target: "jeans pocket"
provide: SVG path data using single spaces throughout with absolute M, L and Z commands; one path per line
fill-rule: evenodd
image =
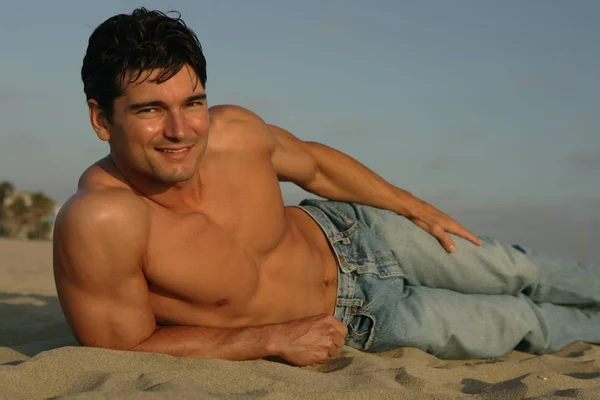
M 361 350 L 366 351 L 371 347 L 374 337 L 376 318 L 371 314 L 366 311 L 358 311 L 352 318 L 348 326 L 348 334 L 345 345 Z
M 346 266 L 342 266 L 343 272 L 355 272 L 358 274 L 375 274 L 382 278 L 394 276 L 402 276 L 403 272 L 394 254 L 389 246 L 371 229 L 362 222 L 346 217 L 343 222 L 344 224 L 339 231 L 332 238 L 332 242 L 337 250 L 352 267 Z

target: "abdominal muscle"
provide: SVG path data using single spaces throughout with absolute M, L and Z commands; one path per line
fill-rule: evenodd
M 148 257 L 148 263 L 144 269 L 150 290 L 149 301 L 159 325 L 195 325 L 217 327 L 241 327 L 283 322 L 324 313 L 333 314 L 337 292 L 337 265 L 335 257 L 322 230 L 306 212 L 296 207 L 285 207 L 284 212 L 284 229 L 273 249 L 264 254 L 254 254 L 217 226 L 205 225 L 204 233 L 185 244 L 162 237 L 148 247 L 157 249 Z M 181 236 L 186 236 L 186 225 L 180 223 Z M 255 227 L 254 235 L 261 235 L 261 227 Z M 167 271 L 165 265 L 171 266 Z

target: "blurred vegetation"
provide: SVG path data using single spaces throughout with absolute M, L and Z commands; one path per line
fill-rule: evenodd
M 52 233 L 56 207 L 57 203 L 42 192 L 29 193 L 18 191 L 11 182 L 0 182 L 0 236 L 5 236 L 25 239 L 30 238 L 50 239 Z

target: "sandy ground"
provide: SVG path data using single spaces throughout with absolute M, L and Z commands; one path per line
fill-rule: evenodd
M 327 365 L 300 368 L 263 360 L 242 362 L 182 359 L 162 354 L 134 353 L 80 347 L 72 336 L 64 320 L 56 294 L 52 275 L 51 243 L 0 240 L 0 399 L 68 398 L 73 399 L 137 398 L 176 399 L 220 398 L 243 399 L 293 399 L 297 398 L 362 399 L 600 399 L 600 346 L 583 343 L 575 343 L 557 354 L 538 356 L 517 352 L 498 358 L 482 360 L 452 361 L 442 360 L 416 349 L 406 348 L 375 355 L 346 348 Z

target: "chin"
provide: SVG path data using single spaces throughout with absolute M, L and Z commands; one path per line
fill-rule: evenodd
M 166 174 L 162 174 L 159 176 L 157 176 L 158 180 L 159 180 L 165 183 L 172 184 L 182 183 L 187 181 L 191 179 L 194 175 L 193 171 L 192 173 L 188 173 Z
M 198 169 L 198 162 L 191 162 L 191 160 L 187 160 L 187 162 L 176 165 L 165 165 L 155 164 L 151 170 L 151 176 L 157 181 L 169 184 L 181 183 L 189 180 L 194 177 Z

